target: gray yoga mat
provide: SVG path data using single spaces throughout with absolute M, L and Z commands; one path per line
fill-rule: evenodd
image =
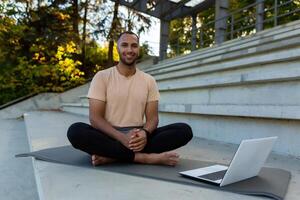
M 63 146 L 61 147 L 51 148 L 33 152 L 16 155 L 16 157 L 24 157 L 31 156 L 37 159 L 45 161 L 66 164 L 73 165 L 114 172 L 150 178 L 173 182 L 184 184 L 204 187 L 233 192 L 242 194 L 264 196 L 280 200 L 284 199 L 289 183 L 291 176 L 290 172 L 280 169 L 263 167 L 258 176 L 222 187 L 183 177 L 177 173 L 178 172 L 211 165 L 212 163 L 196 160 L 181 159 L 179 164 L 174 167 L 155 165 L 147 165 L 127 163 L 113 163 L 96 167 L 93 167 L 91 163 L 91 158 L 89 155 L 70 146 Z

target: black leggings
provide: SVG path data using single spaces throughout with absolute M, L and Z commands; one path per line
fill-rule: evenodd
M 123 145 L 118 141 L 110 137 L 99 130 L 92 127 L 91 125 L 80 122 L 71 125 L 68 130 L 67 136 L 73 147 L 81 150 L 91 155 L 97 154 L 96 155 L 108 157 L 116 159 L 121 161 L 132 162 L 134 158 L 135 153 Z M 142 152 L 147 153 L 159 153 L 176 149 L 188 143 L 192 139 L 193 135 L 192 130 L 190 126 L 184 123 L 175 123 L 173 124 L 167 125 L 156 129 L 148 136 L 146 145 Z

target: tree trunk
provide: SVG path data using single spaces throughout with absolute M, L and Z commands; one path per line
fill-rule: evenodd
M 116 31 L 118 23 L 118 17 L 119 1 L 117 0 L 115 2 L 114 9 L 113 18 L 111 26 L 111 28 L 108 35 L 109 43 L 108 56 L 108 60 L 107 67 L 110 67 L 114 65 L 113 54 L 114 40 L 115 42 L 116 36 Z
M 87 16 L 89 1 L 87 0 L 86 1 L 84 5 L 84 9 L 83 26 L 82 43 L 82 61 L 83 65 L 82 66 L 84 70 L 86 67 L 86 30 Z
M 37 6 L 38 10 L 40 10 L 41 2 L 41 0 L 38 0 L 37 2 Z
M 72 20 L 73 31 L 75 34 L 75 38 L 77 41 L 75 42 L 79 42 L 79 30 L 78 26 L 79 20 L 79 15 L 78 11 L 79 13 L 78 6 L 78 0 L 73 0 L 72 8 L 73 12 L 72 15 L 73 13 Z

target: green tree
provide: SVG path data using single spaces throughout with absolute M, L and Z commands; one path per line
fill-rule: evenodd
M 133 28 L 139 33 L 147 30 L 150 26 L 150 20 L 146 17 L 137 13 L 133 14 L 129 17 L 121 13 L 116 9 L 111 9 L 109 2 L 100 0 L 91 1 L 91 0 L 80 1 L 76 0 L 55 0 L 51 1 L 35 0 L 5 0 L 0 2 L 0 88 L 1 92 L 0 99 L 0 104 L 31 93 L 50 91 L 53 92 L 59 92 L 83 83 L 97 71 L 106 68 L 108 61 L 107 55 L 112 56 L 114 62 L 118 61 L 115 41 L 118 34 L 122 30 Z M 112 42 L 110 43 L 113 48 L 109 49 L 109 46 L 100 47 L 93 37 L 98 36 L 103 36 L 108 38 L 108 35 L 114 35 Z M 141 23 L 133 23 L 133 21 L 139 21 L 149 24 L 143 28 L 136 26 L 126 27 L 125 19 L 133 25 Z M 117 26 L 111 26 L 114 11 L 116 11 Z M 141 55 L 146 54 L 150 50 L 145 47 Z
M 190 17 L 185 17 L 187 18 L 179 19 L 171 21 L 170 26 L 169 42 L 171 50 L 168 55 L 172 57 L 177 55 L 182 54 L 191 50 L 191 44 L 190 46 L 191 38 L 191 27 L 192 21 Z

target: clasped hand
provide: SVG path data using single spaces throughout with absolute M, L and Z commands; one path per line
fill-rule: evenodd
M 143 150 L 147 143 L 147 136 L 144 130 L 140 129 L 133 129 L 127 133 L 128 135 L 129 142 L 128 145 L 129 149 L 130 149 L 135 152 L 141 152 L 139 151 Z

